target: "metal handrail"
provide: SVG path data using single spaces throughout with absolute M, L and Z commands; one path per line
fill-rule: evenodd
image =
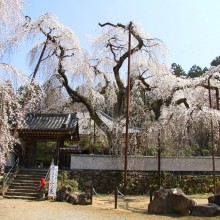
M 45 176 L 45 180 L 46 182 L 48 178 L 50 173 L 51 165 L 55 164 L 54 163 L 54 159 L 53 158 L 50 166 L 48 170 L 46 175 Z
M 46 175 L 45 176 L 45 180 L 46 182 L 48 178 L 50 173 L 50 166 L 49 168 Z
M 4 187 L 10 178 L 12 174 L 12 172 L 17 170 L 19 163 L 19 159 L 18 157 L 14 164 L 10 169 L 6 175 L 2 183 L 2 188 L 1 186 L 2 190 L 2 196 L 4 196 L 4 188 L 6 187 Z
M 14 171 L 15 170 L 16 171 L 18 167 L 19 163 L 19 159 L 18 157 L 14 164 L 10 169 L 6 175 L 3 181 L 3 187 L 5 185 L 11 176 L 13 170 Z
M 101 197 L 96 191 L 93 187 L 93 192 L 99 197 Z

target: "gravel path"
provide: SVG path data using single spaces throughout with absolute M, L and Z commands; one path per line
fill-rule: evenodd
M 94 198 L 93 205 L 86 206 L 72 205 L 64 202 L 44 201 L 31 201 L 27 200 L 5 199 L 0 199 L 0 220 L 54 220 L 95 220 L 119 220 L 123 219 L 130 220 L 156 220 L 154 219 L 163 220 L 173 220 L 174 216 L 169 216 L 147 215 L 147 205 L 149 202 L 148 198 L 144 197 L 135 197 L 135 200 L 129 203 L 128 209 L 126 209 L 126 204 L 120 200 L 118 206 L 118 210 L 114 209 L 114 201 L 112 197 L 103 197 L 101 198 Z M 179 219 L 184 220 L 188 219 L 199 220 L 200 218 L 186 216 L 180 217 L 178 216 Z M 206 202 L 202 200 L 198 203 L 203 203 Z M 202 218 L 204 220 L 210 218 Z

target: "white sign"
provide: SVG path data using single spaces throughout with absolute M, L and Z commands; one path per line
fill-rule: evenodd
M 52 164 L 50 167 L 50 174 L 49 187 L 48 196 L 51 197 L 56 197 L 57 182 L 58 170 L 58 166 L 56 166 Z

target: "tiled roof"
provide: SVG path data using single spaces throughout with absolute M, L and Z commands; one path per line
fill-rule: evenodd
M 92 121 L 91 120 L 89 113 L 90 112 L 77 112 L 77 116 L 79 119 L 79 134 L 82 135 L 88 135 L 92 133 L 93 133 L 93 129 L 90 128 L 94 126 L 94 122 Z M 111 117 L 105 113 L 101 111 L 97 111 L 97 113 L 101 119 L 109 128 L 110 129 L 112 129 L 114 125 L 114 118 Z M 138 133 L 143 131 L 144 130 L 138 127 L 132 127 L 127 131 L 131 134 L 132 133 Z M 125 133 L 126 131 L 125 126 L 124 127 L 121 133 Z M 125 124 L 125 120 L 124 119 L 124 124 Z
M 98 111 L 100 112 L 96 112 L 98 113 L 100 117 L 107 126 L 111 129 L 113 128 L 114 119 L 105 113 L 101 111 Z M 129 127 L 128 132 L 129 133 L 138 133 L 143 131 L 143 129 L 138 127 Z M 123 127 L 122 133 L 126 133 L 126 129 L 124 125 L 124 128 Z M 124 120 L 124 124 L 125 124 L 125 118 Z
M 77 126 L 78 120 L 76 113 L 68 114 L 38 114 L 30 113 L 26 115 L 25 122 L 23 125 L 22 130 L 26 130 L 39 131 L 39 130 L 44 131 L 66 131 L 75 130 Z
M 79 134 L 82 135 L 87 135 L 91 134 L 91 131 L 93 134 L 93 129 L 91 129 L 94 125 L 94 123 L 89 114 L 89 112 L 77 112 L 77 116 L 79 119 L 78 124 L 79 122 Z M 113 118 L 112 118 L 103 112 L 99 111 L 97 111 L 97 113 L 99 116 L 107 126 L 111 129 L 112 129 L 113 123 Z

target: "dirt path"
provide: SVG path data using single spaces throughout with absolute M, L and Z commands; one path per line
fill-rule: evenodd
M 101 197 L 94 197 L 93 205 L 87 206 L 72 205 L 64 202 L 44 201 L 30 201 L 26 200 L 6 199 L 0 199 L 0 220 L 55 220 L 88 220 L 117 220 L 121 219 L 132 220 L 136 219 L 141 220 L 156 220 L 154 219 L 162 220 L 166 220 L 176 218 L 177 216 L 165 216 L 151 215 L 147 214 L 147 206 L 149 202 L 149 198 L 141 196 L 136 196 L 131 198 L 132 200 L 128 204 L 128 208 L 125 202 L 119 198 L 118 209 L 114 209 L 114 198 L 109 196 L 103 196 Z M 183 220 L 190 219 L 197 220 L 202 219 L 200 218 L 187 216 L 179 217 L 177 218 Z M 199 204 L 203 204 L 207 203 L 207 199 L 195 199 Z M 220 219 L 220 217 L 214 217 L 213 219 Z M 203 219 L 209 219 L 211 218 L 201 218 Z

